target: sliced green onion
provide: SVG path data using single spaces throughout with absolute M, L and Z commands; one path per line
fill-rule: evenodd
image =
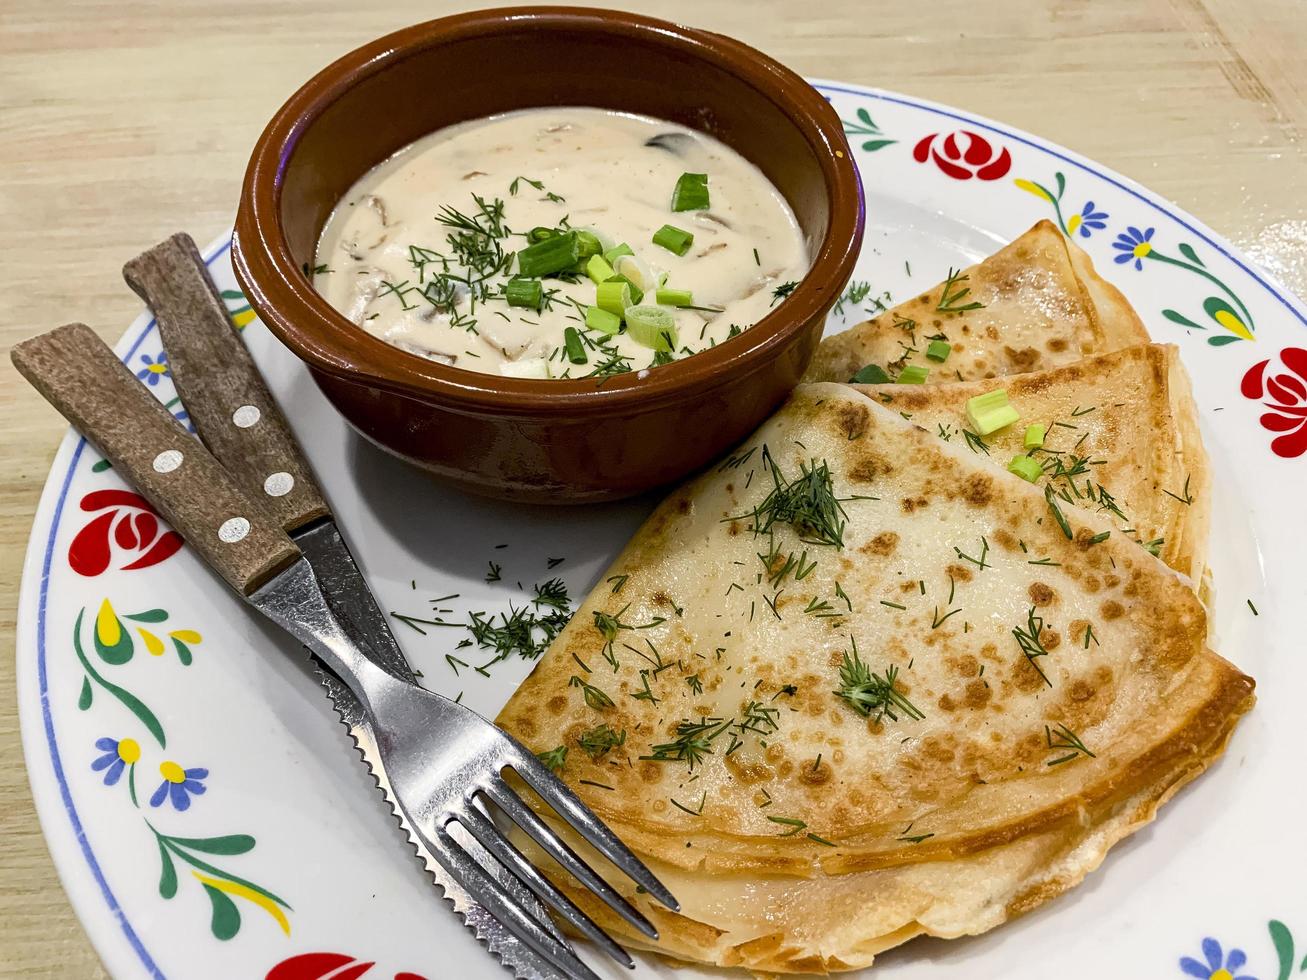
M 537 243 L 558 236 L 560 232 L 556 229 L 542 226 L 538 226 L 532 229 L 527 234 L 528 241 L 532 243 Z
M 585 318 L 585 326 L 589 329 L 611 335 L 615 335 L 620 332 L 622 320 L 620 315 L 615 314 L 598 306 L 587 307 Z
M 686 172 L 679 177 L 674 189 L 670 209 L 676 212 L 707 209 L 710 205 L 707 174 Z
M 679 289 L 658 288 L 655 294 L 657 303 L 661 305 L 680 307 L 693 306 L 693 300 L 692 291 Z
M 998 389 L 969 399 L 966 403 L 966 414 L 976 433 L 982 436 L 987 435 L 1015 422 L 1020 418 L 1019 413 L 1008 402 L 1008 396 L 1005 389 Z
M 1046 427 L 1038 424 L 1034 424 L 1027 427 L 1024 436 L 1024 448 L 1028 450 L 1040 448 L 1043 446 L 1046 435 Z
M 694 242 L 694 234 L 671 225 L 664 224 L 652 237 L 652 242 L 680 256 L 684 256 Z
M 596 303 L 597 307 L 619 317 L 623 316 L 627 308 L 633 305 L 629 285 L 624 279 L 615 278 L 596 285 Z
M 573 267 L 579 259 L 578 241 L 575 231 L 555 236 L 529 246 L 518 253 L 519 274 L 524 277 L 537 277 L 556 273 Z
M 889 383 L 890 379 L 886 371 L 877 364 L 868 364 L 857 371 L 850 379 L 849 383 L 866 384 L 880 384 Z
M 633 293 L 636 297 L 636 303 L 640 302 L 640 295 L 663 284 L 655 278 L 650 267 L 638 257 L 633 254 L 618 257 L 613 264 L 616 274 L 623 276 L 632 286 Z
M 604 282 L 614 276 L 614 271 L 611 265 L 600 255 L 595 254 L 589 257 L 585 264 L 585 271 L 591 280 L 597 284 Z
M 642 288 L 629 277 L 619 273 L 604 281 L 607 282 L 623 282 L 628 288 L 631 295 L 630 305 L 638 304 L 642 299 L 644 295 Z
M 637 305 L 626 308 L 625 315 L 628 335 L 639 344 L 657 351 L 673 351 L 677 344 L 677 332 L 674 318 L 671 312 L 661 307 L 652 305 Z
M 578 256 L 582 259 L 599 254 L 604 250 L 600 238 L 591 231 L 577 230 L 573 232 L 577 237 L 578 251 Z
M 504 287 L 504 295 L 509 305 L 515 307 L 521 307 L 539 310 L 543 299 L 543 287 L 541 282 L 537 279 L 512 278 Z
M 951 345 L 944 341 L 936 340 L 932 340 L 926 349 L 925 356 L 929 359 L 939 362 L 944 362 L 948 357 L 951 351 Z
M 603 258 L 611 264 L 615 263 L 620 256 L 625 255 L 632 255 L 633 252 L 629 245 L 623 242 L 603 252 Z
M 1007 467 L 1008 471 L 1031 483 L 1035 483 L 1043 473 L 1042 467 L 1035 459 L 1023 454 L 1018 454 L 1012 458 Z
M 929 368 L 918 365 L 911 365 L 903 368 L 896 380 L 897 384 L 923 384 L 926 380 L 929 372 Z
M 588 357 L 577 330 L 569 325 L 564 332 L 565 349 L 569 361 L 574 364 L 584 364 L 588 362 Z

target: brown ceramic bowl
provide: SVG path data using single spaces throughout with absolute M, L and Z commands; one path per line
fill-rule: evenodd
M 864 214 L 860 184 L 838 116 L 811 86 L 775 61 L 733 39 L 623 12 L 563 7 L 525 7 L 478 11 L 435 20 L 381 38 L 335 61 L 300 88 L 269 123 L 253 151 L 240 200 L 232 252 L 236 275 L 263 323 L 307 365 L 324 393 L 359 432 L 383 448 L 467 490 L 509 499 L 564 503 L 623 497 L 672 481 L 704 465 L 751 432 L 796 385 L 820 337 L 825 316 L 850 277 L 861 240 Z M 657 369 L 596 380 L 513 379 L 445 366 L 390 346 L 348 321 L 317 294 L 303 270 L 314 263 L 315 244 L 334 205 L 365 171 L 416 139 L 450 124 L 521 108 L 551 105 L 595 106 L 662 117 L 716 136 L 758 165 L 792 206 L 810 248 L 811 270 L 791 295 L 756 325 L 718 347 Z

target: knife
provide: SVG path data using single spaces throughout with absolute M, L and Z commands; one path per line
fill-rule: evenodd
M 191 237 L 180 232 L 125 264 L 123 277 L 155 314 L 175 387 L 202 441 L 253 499 L 260 500 L 269 516 L 281 525 L 307 558 L 334 613 L 374 664 L 407 683 L 417 682 L 332 516 L 330 508 L 290 428 L 239 335 Z M 422 863 L 473 935 L 520 980 L 568 980 L 557 969 L 515 938 L 459 885 L 419 843 L 401 815 L 399 822 Z M 399 815 L 374 737 L 361 706 L 346 685 L 315 662 L 315 671 L 392 810 Z M 468 837 L 464 846 L 557 940 L 567 943 L 541 903 L 519 880 Z

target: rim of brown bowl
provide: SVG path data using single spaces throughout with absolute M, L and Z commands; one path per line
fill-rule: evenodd
M 350 52 L 328 65 L 297 90 L 270 120 L 255 145 L 244 180 L 233 236 L 233 266 L 252 306 L 277 337 L 311 367 L 350 382 L 377 387 L 450 409 L 521 417 L 619 412 L 638 403 L 644 408 L 696 395 L 719 385 L 724 374 L 750 373 L 816 318 L 824 316 L 851 273 L 861 245 L 864 211 L 861 183 L 839 118 L 822 95 L 800 76 L 768 56 L 732 38 L 636 14 L 598 8 L 543 6 L 478 10 L 428 21 L 388 34 Z M 434 45 L 506 29 L 520 30 L 528 26 L 602 29 L 619 37 L 653 33 L 688 52 L 715 62 L 768 96 L 802 131 L 820 166 L 829 199 L 827 228 L 807 273 L 783 304 L 734 338 L 669 365 L 606 377 L 601 386 L 593 379 L 519 379 L 443 365 L 392 346 L 343 317 L 313 287 L 292 254 L 281 221 L 281 170 L 305 128 L 328 106 L 356 83 Z

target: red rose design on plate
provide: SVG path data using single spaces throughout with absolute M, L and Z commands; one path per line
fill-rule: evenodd
M 354 980 L 369 972 L 376 963 L 359 960 L 349 955 L 327 952 L 313 952 L 291 957 L 275 965 L 267 974 L 265 980 Z M 413 973 L 401 972 L 394 975 L 395 980 L 426 980 L 422 976 Z
M 931 159 L 944 174 L 959 180 L 976 179 L 989 181 L 1004 177 L 1011 169 L 1012 159 L 1007 147 L 996 147 L 980 134 L 967 130 L 959 130 L 946 135 L 937 133 L 926 136 L 915 145 L 912 155 L 917 162 L 924 163 Z
M 123 570 L 145 568 L 162 562 L 177 552 L 183 544 L 182 535 L 164 526 L 157 513 L 144 498 L 127 490 L 99 490 L 88 493 L 81 499 L 80 508 L 84 511 L 98 514 L 78 532 L 69 546 L 68 559 L 70 567 L 79 574 L 90 577 L 100 575 L 114 564 L 115 552 L 125 552 L 129 560 L 119 567 Z
M 1271 448 L 1274 453 L 1284 458 L 1296 458 L 1307 452 L 1307 350 L 1292 347 L 1281 350 L 1280 359 L 1289 372 L 1268 373 L 1269 358 L 1254 365 L 1244 374 L 1241 385 L 1241 392 L 1246 398 L 1263 401 L 1264 406 L 1272 410 L 1260 416 L 1260 424 L 1269 431 L 1282 434 L 1271 441 Z

